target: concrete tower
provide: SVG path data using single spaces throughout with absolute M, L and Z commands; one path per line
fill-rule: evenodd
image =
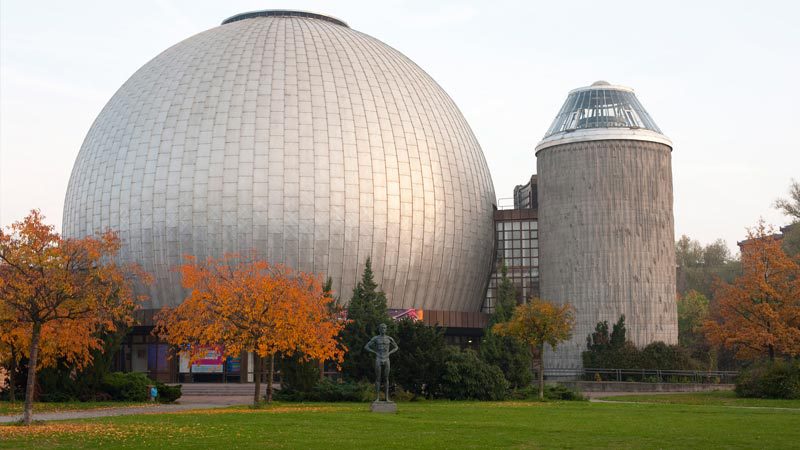
M 600 81 L 572 91 L 543 139 L 536 147 L 539 199 L 540 269 L 541 297 L 559 303 L 569 302 L 576 308 L 576 323 L 572 339 L 545 357 L 548 368 L 576 368 L 581 366 L 581 353 L 585 350 L 586 340 L 598 321 L 616 322 L 620 315 L 625 314 L 628 339 L 640 346 L 656 341 L 677 344 L 677 325 L 671 156 L 672 145 L 638 101 L 632 89 Z

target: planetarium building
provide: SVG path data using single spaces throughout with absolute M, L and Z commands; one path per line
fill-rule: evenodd
M 109 228 L 118 230 L 125 243 L 122 260 L 138 262 L 155 277 L 146 309 L 178 305 L 184 297 L 178 274 L 172 270 L 187 253 L 201 258 L 254 250 L 265 259 L 331 277 L 336 293 L 347 300 L 369 257 L 377 278 L 392 308 L 418 308 L 443 316 L 480 310 L 492 261 L 493 210 L 496 202 L 491 177 L 479 144 L 454 102 L 428 74 L 398 51 L 332 17 L 296 11 L 260 11 L 233 16 L 218 26 L 174 45 L 143 66 L 114 95 L 93 124 L 78 155 L 67 190 L 63 234 L 74 238 Z
M 175 269 L 187 254 L 201 259 L 254 251 L 260 258 L 331 278 L 335 293 L 347 301 L 368 259 L 392 309 L 447 327 L 450 342 L 476 346 L 494 305 L 501 267 L 506 267 L 522 301 L 532 296 L 575 305 L 577 321 L 572 340 L 545 356 L 551 368 L 579 368 L 585 339 L 598 321 L 626 316 L 631 338 L 638 346 L 657 340 L 673 343 L 677 337 L 672 209 L 671 144 L 628 88 L 599 83 L 572 91 L 537 150 L 537 174 L 515 190 L 515 209 L 498 209 L 491 177 L 480 146 L 454 102 L 430 76 L 398 51 L 334 18 L 308 12 L 269 10 L 241 14 L 171 47 L 143 66 L 115 93 L 91 127 L 76 160 L 66 194 L 62 234 L 78 238 L 109 228 L 118 231 L 124 243 L 119 259 L 139 264 L 156 279 L 152 285 L 136 287 L 149 297 L 119 355 L 118 369 L 144 372 L 164 381 L 205 371 L 246 382 L 249 363 L 246 355 L 224 361 L 212 354 L 200 366 L 167 357 L 171 349 L 150 334 L 155 311 L 180 304 L 186 296 Z

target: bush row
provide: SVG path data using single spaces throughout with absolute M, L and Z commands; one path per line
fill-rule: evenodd
M 790 399 L 800 399 L 800 361 L 785 362 L 787 361 L 780 361 L 768 362 L 754 365 L 742 371 L 736 380 L 735 391 L 737 396 L 744 397 Z
M 73 382 L 65 381 L 51 372 L 44 371 L 44 376 L 39 379 L 38 394 L 38 401 L 51 402 L 90 401 L 113 401 L 140 402 L 149 400 L 150 386 L 155 386 L 158 392 L 157 401 L 164 403 L 172 403 L 181 397 L 181 385 L 170 386 L 160 382 L 152 380 L 142 373 L 127 373 L 117 372 L 105 374 L 98 382 L 90 386 L 78 379 Z M 9 386 L 2 393 L 2 399 L 7 399 Z M 17 388 L 17 398 L 22 399 L 22 392 Z

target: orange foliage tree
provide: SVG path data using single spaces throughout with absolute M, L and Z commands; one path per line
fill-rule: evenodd
M 344 324 L 337 320 L 330 305 L 333 300 L 324 290 L 319 277 L 295 271 L 283 265 L 273 265 L 253 257 L 243 258 L 237 255 L 227 255 L 220 259 L 210 258 L 202 264 L 192 257 L 186 257 L 186 264 L 180 266 L 183 286 L 192 292 L 178 308 L 162 310 L 157 319 L 156 333 L 194 359 L 207 347 L 218 347 L 224 356 L 235 357 L 246 351 L 254 353 L 255 403 L 259 401 L 262 358 L 270 358 L 267 392 L 267 401 L 271 401 L 275 353 L 287 355 L 300 354 L 301 358 L 341 361 L 345 350 L 336 340 Z
M 755 228 L 748 230 L 748 239 L 741 244 L 741 261 L 743 273 L 730 284 L 720 281 L 715 293 L 711 318 L 704 323 L 704 332 L 711 343 L 733 349 L 738 359 L 753 359 L 765 356 L 772 360 L 777 356 L 800 356 L 800 264 L 785 254 L 771 227 L 767 227 L 762 219 Z
M 547 301 L 537 298 L 532 298 L 528 303 L 519 305 L 514 309 L 511 319 L 507 322 L 499 323 L 493 326 L 492 331 L 500 335 L 511 336 L 528 345 L 537 351 L 539 356 L 539 375 L 538 379 L 539 387 L 539 398 L 543 400 L 544 384 L 544 347 L 547 343 L 554 351 L 558 344 L 571 338 L 575 320 L 575 314 L 574 309 L 569 303 L 559 306 Z
M 35 209 L 24 219 L 11 225 L 6 231 L 0 230 L 0 320 L 3 324 L 0 334 L 4 347 L 18 350 L 14 358 L 28 357 L 28 368 L 23 423 L 30 424 L 37 368 L 54 364 L 60 357 L 79 369 L 91 363 L 93 350 L 102 350 L 102 336 L 132 322 L 132 313 L 140 299 L 134 296 L 131 281 L 136 276 L 148 279 L 136 266 L 120 266 L 112 261 L 120 247 L 120 240 L 114 232 L 109 231 L 98 236 L 79 239 L 64 239 L 54 231 L 54 227 L 43 223 L 43 216 Z

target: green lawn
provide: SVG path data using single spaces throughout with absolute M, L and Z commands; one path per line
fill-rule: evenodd
M 152 403 L 130 402 L 60 402 L 48 403 L 33 403 L 34 417 L 36 413 L 81 410 L 132 406 L 143 405 L 152 405 Z M 7 415 L 17 415 L 22 413 L 24 402 L 20 401 L 13 403 L 6 401 L 0 401 L 0 416 Z
M 800 440 L 800 411 L 737 408 L 709 405 L 700 405 L 564 402 L 543 403 L 527 402 L 437 402 L 400 403 L 398 415 L 370 414 L 367 404 L 277 404 L 262 410 L 239 408 L 181 413 L 143 415 L 41 424 L 32 427 L 0 426 L 0 447 L 54 448 L 61 447 L 160 448 L 168 445 L 175 448 L 496 448 L 770 448 L 795 448 Z
M 739 398 L 731 391 L 717 391 L 713 392 L 684 393 L 668 394 L 634 395 L 616 396 L 603 398 L 603 400 L 614 401 L 675 404 L 696 405 L 744 406 L 745 407 L 767 407 L 790 408 L 800 409 L 800 399 L 793 400 L 777 399 Z

